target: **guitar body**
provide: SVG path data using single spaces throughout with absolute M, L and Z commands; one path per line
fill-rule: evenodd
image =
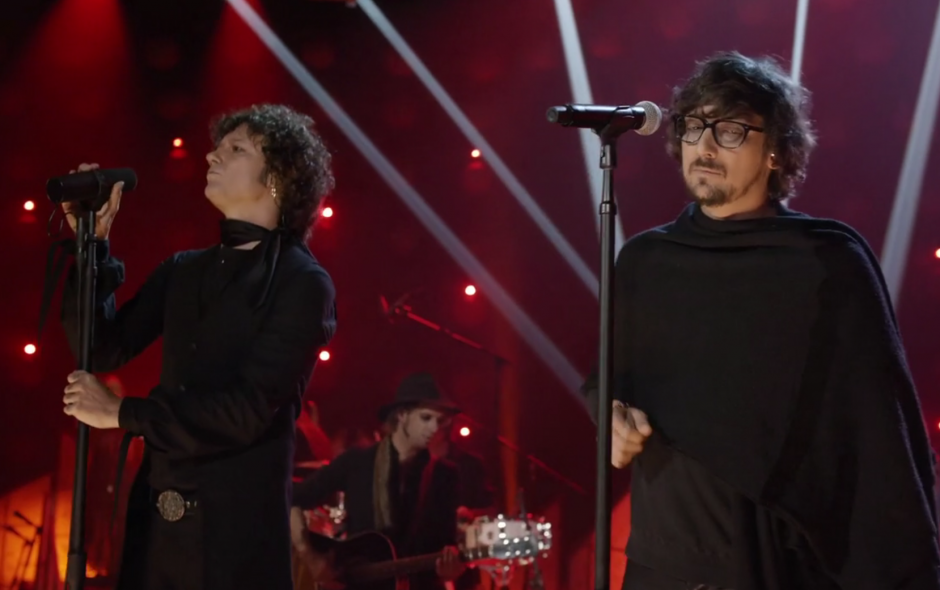
M 438 552 L 399 558 L 391 541 L 385 536 L 376 532 L 365 532 L 341 541 L 308 531 L 307 538 L 315 553 L 331 556 L 332 565 L 310 565 L 318 571 L 317 576 L 327 576 L 330 568 L 339 576 L 338 584 L 345 590 L 409 590 L 409 579 L 415 580 L 416 586 L 425 584 L 424 575 L 436 580 L 435 568 L 444 553 Z M 551 545 L 550 523 L 507 520 L 500 517 L 491 527 L 476 537 L 473 545 L 459 550 L 459 558 L 466 564 L 495 564 L 501 567 L 508 563 L 528 564 L 539 552 L 546 553 Z M 323 588 L 331 589 L 334 584 L 324 583 Z M 408 578 L 420 574 L 421 578 Z
M 362 568 L 373 564 L 395 562 L 396 553 L 392 542 L 385 536 L 376 532 L 364 532 L 352 536 L 345 540 L 340 541 L 309 532 L 308 538 L 314 550 L 320 553 L 332 553 L 334 567 L 342 572 L 352 574 L 340 580 L 344 590 L 408 590 L 408 580 L 406 576 L 397 578 L 393 576 L 367 580 L 357 579 L 355 573 Z
M 355 571 L 357 567 L 378 563 L 394 561 L 396 557 L 395 549 L 390 540 L 382 534 L 375 532 L 365 532 L 353 536 L 337 544 L 334 548 L 335 563 L 337 567 L 350 572 Z M 390 578 L 370 581 L 348 580 L 345 586 L 345 590 L 408 590 L 408 582 L 406 577 L 398 579 Z

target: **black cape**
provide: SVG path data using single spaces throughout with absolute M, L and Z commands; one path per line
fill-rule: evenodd
M 749 499 L 798 528 L 828 573 L 841 587 L 855 590 L 940 589 L 938 544 L 934 500 L 934 459 L 879 264 L 861 235 L 840 222 L 809 217 L 780 206 L 775 217 L 736 221 L 716 221 L 705 216 L 697 205 L 689 205 L 676 221 L 635 236 L 620 251 L 616 269 L 614 395 L 646 412 L 655 430 L 675 449 L 693 458 Z M 762 587 L 759 580 L 738 580 L 738 590 Z M 750 555 L 767 554 L 760 547 Z

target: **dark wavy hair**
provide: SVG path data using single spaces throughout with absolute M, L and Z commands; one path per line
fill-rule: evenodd
M 277 187 L 282 219 L 281 224 L 293 238 L 305 240 L 309 237 L 312 225 L 318 216 L 323 199 L 330 193 L 334 186 L 334 179 L 331 167 L 331 154 L 320 135 L 313 129 L 313 119 L 284 105 L 262 104 L 222 116 L 211 125 L 211 136 L 216 147 L 226 135 L 245 124 L 250 136 L 260 141 L 266 162 L 261 181 L 266 184 L 273 176 Z
M 693 75 L 682 85 L 674 89 L 670 114 L 673 118 L 686 115 L 701 107 L 714 106 L 716 118 L 729 118 L 750 112 L 763 118 L 767 146 L 774 154 L 778 168 L 771 172 L 768 183 L 769 195 L 773 201 L 793 197 L 799 184 L 806 179 L 809 156 L 816 144 L 816 136 L 809 118 L 810 92 L 790 78 L 772 57 L 753 59 L 736 52 L 722 52 L 698 63 Z M 681 142 L 676 133 L 671 131 L 666 150 L 681 163 Z

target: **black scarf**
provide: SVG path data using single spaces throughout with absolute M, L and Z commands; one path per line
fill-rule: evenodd
M 779 206 L 775 217 L 736 221 L 713 221 L 692 204 L 674 222 L 635 237 L 623 249 L 617 263 L 617 285 L 615 381 L 622 396 L 648 414 L 655 430 L 672 446 L 702 463 L 743 495 L 797 526 L 830 574 L 844 589 L 940 589 L 932 453 L 880 268 L 866 243 L 855 231 L 839 222 L 812 218 Z M 740 589 L 761 587 L 758 582 L 739 580 Z
M 252 250 L 253 254 L 247 264 L 243 279 L 250 290 L 250 298 L 252 309 L 256 310 L 263 305 L 271 286 L 281 250 L 287 236 L 286 231 L 280 227 L 273 230 L 245 221 L 233 219 L 224 219 L 220 221 L 221 243 L 224 247 L 234 248 L 254 241 L 261 242 Z
M 276 232 L 250 222 L 234 219 L 221 219 L 220 226 L 221 244 L 227 247 L 235 248 L 254 241 L 262 242 L 269 236 Z

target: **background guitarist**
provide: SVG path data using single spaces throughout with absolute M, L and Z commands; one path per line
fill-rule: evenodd
M 432 459 L 428 446 L 435 434 L 447 426 L 459 409 L 444 397 L 433 378 L 427 372 L 407 376 L 399 386 L 394 401 L 381 407 L 378 417 L 386 426 L 386 436 L 370 447 L 349 449 L 310 477 L 295 485 L 291 518 L 291 536 L 299 557 L 309 564 L 317 581 L 326 583 L 334 576 L 328 560 L 314 552 L 307 539 L 302 511 L 328 502 L 337 491 L 345 493 L 346 529 L 349 536 L 368 531 L 379 531 L 391 540 L 399 557 L 444 551 L 434 572 L 411 576 L 410 590 L 437 590 L 444 587 L 444 582 L 456 579 L 465 569 L 456 548 L 459 477 L 457 468 L 445 459 Z

